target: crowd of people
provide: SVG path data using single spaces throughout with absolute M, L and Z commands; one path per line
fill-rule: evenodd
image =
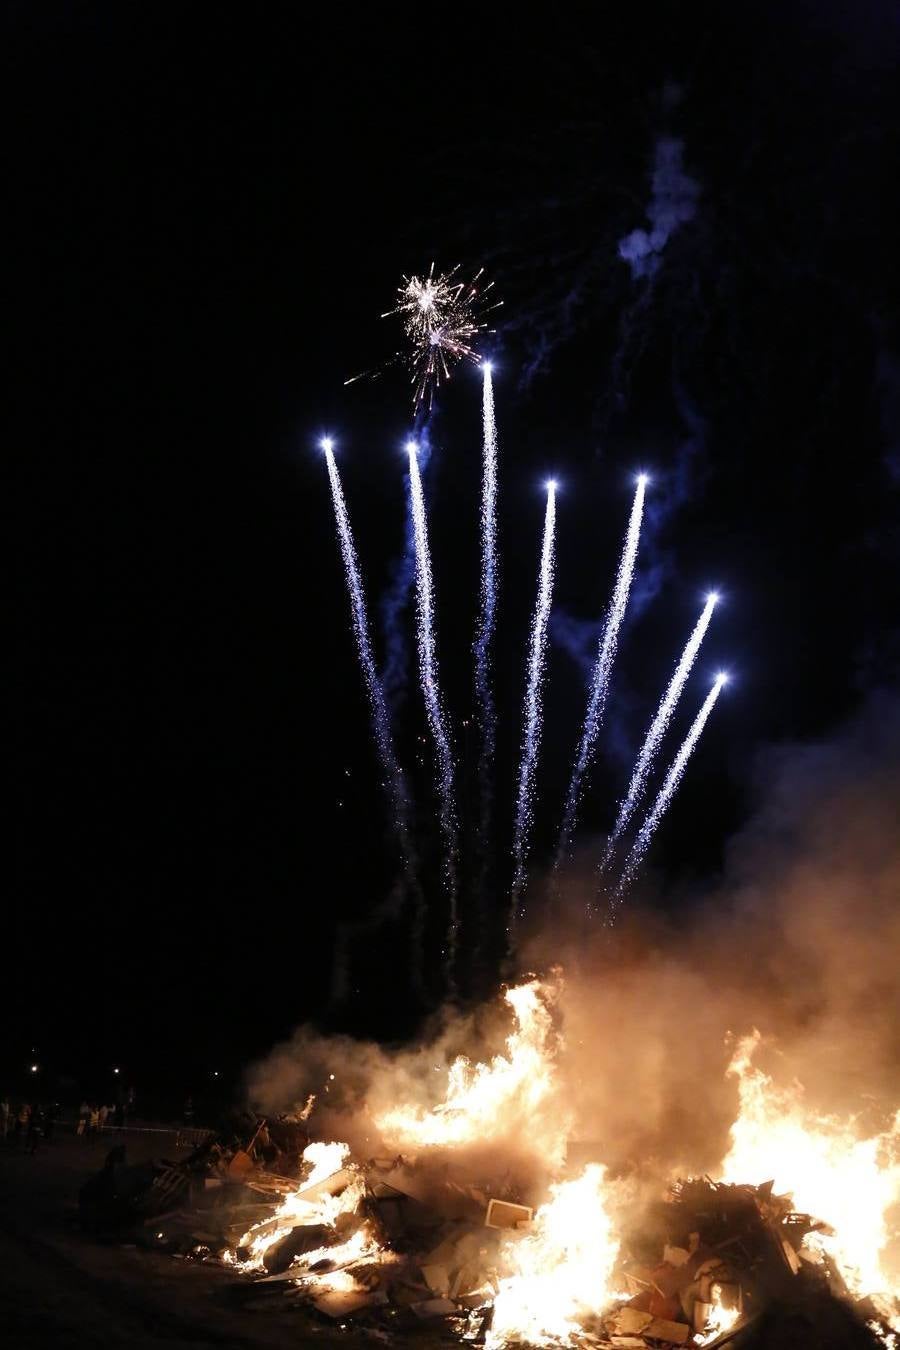
M 24 1100 L 12 1106 L 6 1093 L 0 1101 L 0 1144 L 23 1148 L 26 1153 L 34 1154 L 42 1141 L 48 1142 L 52 1139 L 59 1109 L 55 1103 L 31 1103 Z M 83 1101 L 80 1106 L 75 1131 L 76 1135 L 88 1141 L 95 1140 L 111 1126 L 122 1128 L 125 1122 L 124 1106 L 120 1104 L 114 1107 Z

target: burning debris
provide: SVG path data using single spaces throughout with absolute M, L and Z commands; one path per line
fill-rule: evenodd
M 426 1321 L 493 1350 L 513 1345 L 611 1347 L 799 1345 L 890 1345 L 900 1326 L 900 1301 L 884 1264 L 900 1192 L 897 1128 L 866 1140 L 858 1137 L 853 1123 L 812 1116 L 795 1093 L 783 1093 L 753 1063 L 754 1039 L 739 1042 L 729 1070 L 740 1088 L 740 1109 L 720 1181 L 704 1176 L 670 1180 L 667 1192 L 649 1201 L 646 1179 L 608 1171 L 599 1160 L 566 1161 L 567 1113 L 559 1109 L 553 988 L 534 980 L 505 994 L 514 1024 L 502 1052 L 479 1064 L 459 1057 L 450 1065 L 443 1099 L 430 1107 L 399 1102 L 368 1121 L 385 1154 L 365 1157 L 345 1143 L 309 1139 L 316 1112 L 305 1109 L 289 1117 L 239 1120 L 181 1163 L 131 1170 L 115 1156 L 82 1193 L 82 1214 L 96 1228 L 124 1225 L 143 1230 L 148 1243 L 233 1268 L 255 1306 L 285 1298 L 328 1322 L 362 1318 L 378 1336 L 402 1335 Z M 484 1143 L 510 1139 L 511 1124 L 546 1150 L 543 1173 L 499 1165 Z

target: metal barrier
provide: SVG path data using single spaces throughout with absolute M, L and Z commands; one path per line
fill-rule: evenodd
M 116 1126 L 108 1122 L 93 1137 L 98 1138 L 112 1138 L 138 1134 L 147 1135 L 152 1134 L 170 1136 L 175 1147 L 180 1148 L 195 1148 L 213 1136 L 215 1132 L 210 1128 L 189 1126 L 157 1126 L 130 1124 Z M 78 1119 L 71 1121 L 57 1121 L 56 1125 L 71 1126 L 73 1132 L 77 1133 Z

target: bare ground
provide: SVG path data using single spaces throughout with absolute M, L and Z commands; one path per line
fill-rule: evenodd
M 246 1283 L 221 1267 L 184 1260 L 129 1245 L 101 1243 L 81 1231 L 77 1219 L 77 1195 L 82 1182 L 101 1165 L 112 1140 L 89 1143 L 62 1132 L 32 1158 L 11 1142 L 0 1146 L 0 1345 L 15 1350 L 49 1346 L 82 1350 L 149 1350 L 152 1346 L 174 1350 L 278 1350 L 309 1345 L 360 1344 L 364 1335 L 317 1324 L 298 1307 L 279 1307 L 277 1296 L 255 1311 L 245 1306 Z M 128 1136 L 129 1162 L 160 1152 L 158 1137 Z

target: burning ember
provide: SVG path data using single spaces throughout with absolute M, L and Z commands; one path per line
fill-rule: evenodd
M 570 1113 L 561 1105 L 560 1037 L 552 1011 L 555 988 L 534 979 L 504 994 L 513 1022 L 502 1052 L 480 1064 L 459 1055 L 448 1069 L 443 1094 L 433 1107 L 403 1101 L 367 1118 L 391 1155 L 354 1161 L 347 1143 L 305 1142 L 297 1180 L 275 1173 L 255 1155 L 264 1123 L 235 1155 L 213 1143 L 183 1166 L 205 1169 L 216 1197 L 237 1175 L 244 1211 L 265 1211 L 220 1248 L 220 1258 L 265 1288 L 287 1289 L 328 1319 L 364 1315 L 400 1331 L 404 1319 L 444 1318 L 455 1332 L 492 1350 L 517 1344 L 546 1347 L 676 1345 L 714 1346 L 741 1335 L 768 1306 L 799 1295 L 840 1305 L 869 1344 L 891 1345 L 900 1325 L 896 1250 L 900 1204 L 900 1114 L 882 1134 L 866 1134 L 855 1119 L 818 1115 L 797 1083 L 784 1089 L 753 1063 L 760 1039 L 756 1032 L 738 1043 L 727 1072 L 738 1088 L 738 1110 L 718 1178 L 671 1179 L 669 1196 L 648 1203 L 648 1177 L 614 1177 L 598 1159 L 567 1175 L 565 1161 Z M 532 1170 L 497 1166 L 514 1144 Z M 311 1106 L 290 1117 L 292 1131 L 304 1133 Z

